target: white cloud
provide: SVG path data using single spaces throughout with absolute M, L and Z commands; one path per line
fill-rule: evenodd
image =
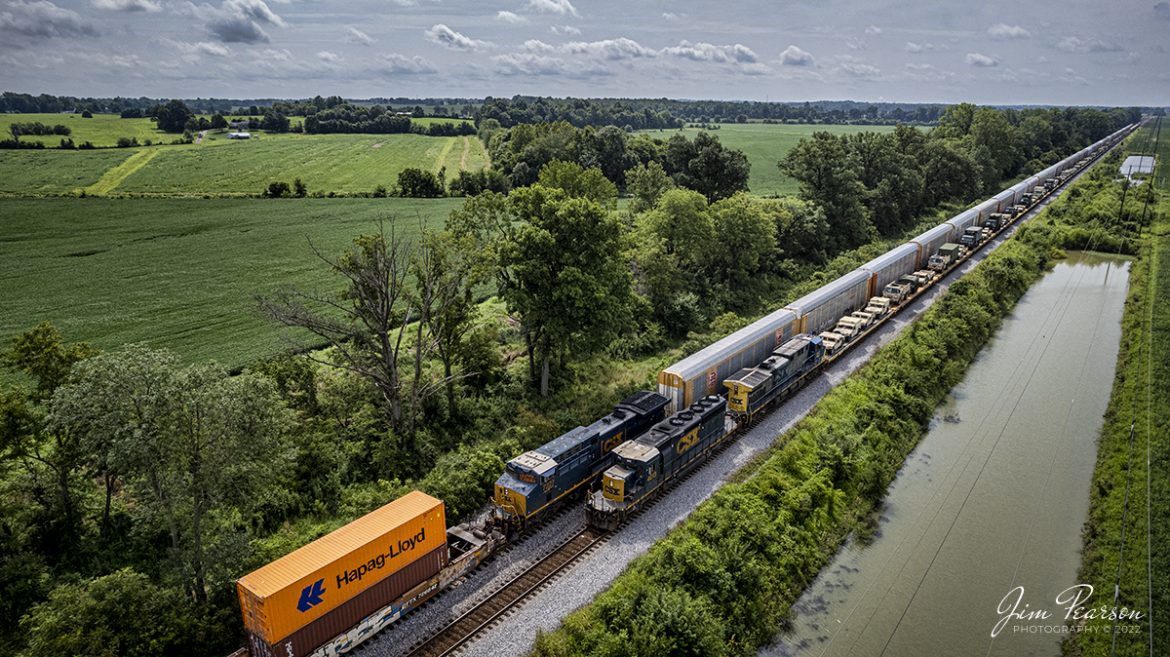
M 939 69 L 931 64 L 915 63 L 907 63 L 905 66 L 907 79 L 923 81 L 945 81 L 952 80 L 955 76 L 954 72 Z
M 704 42 L 694 43 L 683 40 L 678 45 L 662 49 L 662 54 L 702 62 L 731 63 L 756 63 L 759 57 L 749 48 L 741 44 L 727 45 L 717 45 Z
M 913 54 L 919 54 L 924 52 L 934 50 L 934 45 L 930 43 L 926 43 L 906 42 L 904 49 L 907 52 Z
M 490 45 L 485 41 L 469 38 L 443 24 L 437 24 L 423 33 L 426 39 L 434 43 L 456 50 L 477 50 Z
M 184 54 L 190 56 L 208 55 L 218 57 L 228 57 L 231 53 L 230 49 L 222 44 L 204 41 L 192 43 L 177 41 L 170 41 L 171 44 Z
M 1119 52 L 1123 50 L 1121 47 L 1113 43 L 1104 41 L 1095 37 L 1084 39 L 1074 36 L 1067 36 L 1058 41 L 1056 45 L 1057 49 L 1067 52 L 1083 52 L 1092 53 Z
M 529 52 L 540 53 L 548 53 L 553 52 L 557 49 L 549 44 L 538 39 L 532 39 L 525 41 L 524 46 Z
M 878 67 L 855 61 L 845 61 L 840 66 L 841 71 L 852 77 L 861 78 L 874 78 L 880 75 L 881 71 Z
M 882 29 L 873 25 L 869 25 L 871 26 L 866 27 L 864 31 L 866 35 L 877 35 L 882 33 Z
M 162 7 L 156 0 L 93 0 L 92 3 L 96 8 L 115 11 L 136 12 L 156 12 L 161 11 Z
M 582 78 L 611 75 L 610 71 L 597 62 L 583 64 L 577 61 L 569 62 L 559 57 L 528 53 L 515 53 L 495 56 L 491 58 L 496 65 L 496 73 L 506 76 L 546 76 Z
M 374 39 L 364 32 L 352 26 L 348 26 L 346 29 L 346 41 L 363 45 L 370 45 L 376 41 Z
M 510 11 L 501 10 L 497 12 L 496 19 L 503 22 L 511 24 L 519 24 L 526 23 L 528 19 Z
M 383 55 L 383 64 L 378 68 L 378 72 L 388 76 L 417 75 L 427 74 L 436 72 L 435 67 L 427 60 L 420 56 L 407 56 L 395 53 Z
M 98 31 L 77 12 L 60 7 L 47 0 L 14 0 L 5 4 L 0 11 L 0 34 L 11 33 L 25 36 L 46 38 L 61 37 L 92 36 Z
M 662 18 L 667 21 L 679 21 L 685 19 L 688 15 L 684 13 L 666 12 L 662 14 Z
M 553 34 L 560 35 L 581 35 L 581 30 L 573 26 L 565 25 L 559 26 L 555 25 L 550 26 L 550 30 Z
M 342 60 L 342 56 L 335 52 L 329 51 L 320 51 L 316 54 L 319 60 L 326 63 L 337 63 Z
M 537 12 L 561 15 L 579 16 L 578 12 L 569 0 L 528 0 L 527 6 L 531 9 Z
M 785 66 L 809 66 L 814 64 L 814 58 L 812 54 L 802 49 L 795 45 L 790 45 L 780 54 L 781 64 Z
M 990 36 L 997 39 L 1020 39 L 1029 38 L 1032 36 L 1031 32 L 1019 25 L 1010 25 L 1003 23 L 999 23 L 988 28 L 987 33 Z
M 654 57 L 657 53 L 653 50 L 645 47 L 635 41 L 625 37 L 620 37 L 616 39 L 609 39 L 590 42 L 570 42 L 562 47 L 563 51 L 570 54 L 584 54 L 610 60 L 624 60 L 637 58 Z
M 998 65 L 998 62 L 992 57 L 979 53 L 966 53 L 965 62 L 969 65 L 977 67 L 994 67 Z
M 224 0 L 220 7 L 216 8 L 206 4 L 198 6 L 187 2 L 185 13 L 205 19 L 208 32 L 224 43 L 262 43 L 270 40 L 262 25 L 283 27 L 285 23 L 281 17 L 271 10 L 263 0 Z

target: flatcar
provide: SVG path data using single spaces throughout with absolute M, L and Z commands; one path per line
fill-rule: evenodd
M 584 492 L 612 461 L 611 450 L 630 438 L 640 434 L 664 418 L 668 399 L 654 392 L 642 391 L 632 395 L 616 406 L 612 413 L 586 427 L 577 427 L 544 445 L 512 459 L 495 485 L 493 514 L 495 522 L 508 532 L 522 530 L 535 518 L 575 492 Z
M 586 505 L 587 520 L 591 526 L 612 530 L 617 528 L 627 516 L 659 492 L 662 486 L 704 459 L 705 454 L 734 432 L 734 426 L 726 420 L 726 398 L 712 394 L 697 401 L 687 408 L 660 422 L 648 431 L 614 450 L 614 463 L 603 473 L 601 489 L 591 492 Z

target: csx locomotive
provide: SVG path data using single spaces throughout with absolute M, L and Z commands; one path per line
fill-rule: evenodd
M 504 472 L 495 484 L 494 505 L 495 522 L 509 531 L 520 530 L 561 501 L 578 492 L 583 494 L 612 461 L 612 451 L 620 444 L 642 433 L 664 418 L 668 400 L 657 392 L 643 391 L 631 395 L 615 407 L 613 412 L 586 427 L 579 426 L 538 448 L 524 453 L 508 462 Z

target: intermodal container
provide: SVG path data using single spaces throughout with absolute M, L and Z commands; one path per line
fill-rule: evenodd
M 241 578 L 237 586 L 245 627 L 256 641 L 275 646 L 298 631 L 321 619 L 437 550 L 442 556 L 422 569 L 411 569 L 414 575 L 395 587 L 405 591 L 438 572 L 446 560 L 446 527 L 443 502 L 421 492 L 414 491 L 295 551 Z
M 448 550 L 445 544 L 416 560 L 357 595 L 275 643 L 271 643 L 249 631 L 249 649 L 251 657 L 315 657 L 324 645 L 340 637 L 340 646 L 351 646 L 356 641 L 365 639 L 370 627 L 381 627 L 384 623 L 382 618 L 373 619 L 371 615 L 382 610 L 391 614 L 400 613 L 397 606 L 386 611 L 386 607 L 409 593 L 416 596 L 421 592 L 429 594 L 438 589 L 440 578 L 436 575 L 448 562 Z

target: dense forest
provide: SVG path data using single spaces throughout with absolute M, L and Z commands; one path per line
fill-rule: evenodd
M 840 265 L 853 267 L 873 255 L 866 245 L 900 234 L 940 208 L 955 208 L 1006 181 L 1074 151 L 1133 119 L 1127 110 L 998 110 L 958 104 L 944 112 L 933 132 L 903 126 L 890 134 L 813 135 L 777 164 L 801 181 L 801 196 L 767 200 L 746 193 L 747 160 L 708 135 L 660 140 L 611 127 L 575 128 L 566 121 L 509 127 L 487 118 L 478 125 L 498 173 L 462 182 L 472 194 L 448 219 L 445 228 L 408 243 L 389 225 L 373 226 L 341 253 L 318 253 L 321 269 L 334 274 L 334 289 L 321 292 L 289 288 L 255 303 L 277 325 L 307 329 L 326 349 L 273 358 L 232 374 L 212 363 L 184 364 L 175 354 L 138 345 L 101 353 L 30 317 L 28 330 L 0 348 L 10 382 L 0 386 L 0 632 L 0 651 L 35 657 L 68 654 L 167 655 L 223 656 L 239 645 L 240 621 L 232 580 L 415 487 L 443 499 L 453 523 L 481 508 L 507 458 L 606 412 L 615 399 L 646 385 L 667 356 L 700 348 Z M 479 303 L 486 288 L 497 296 Z

